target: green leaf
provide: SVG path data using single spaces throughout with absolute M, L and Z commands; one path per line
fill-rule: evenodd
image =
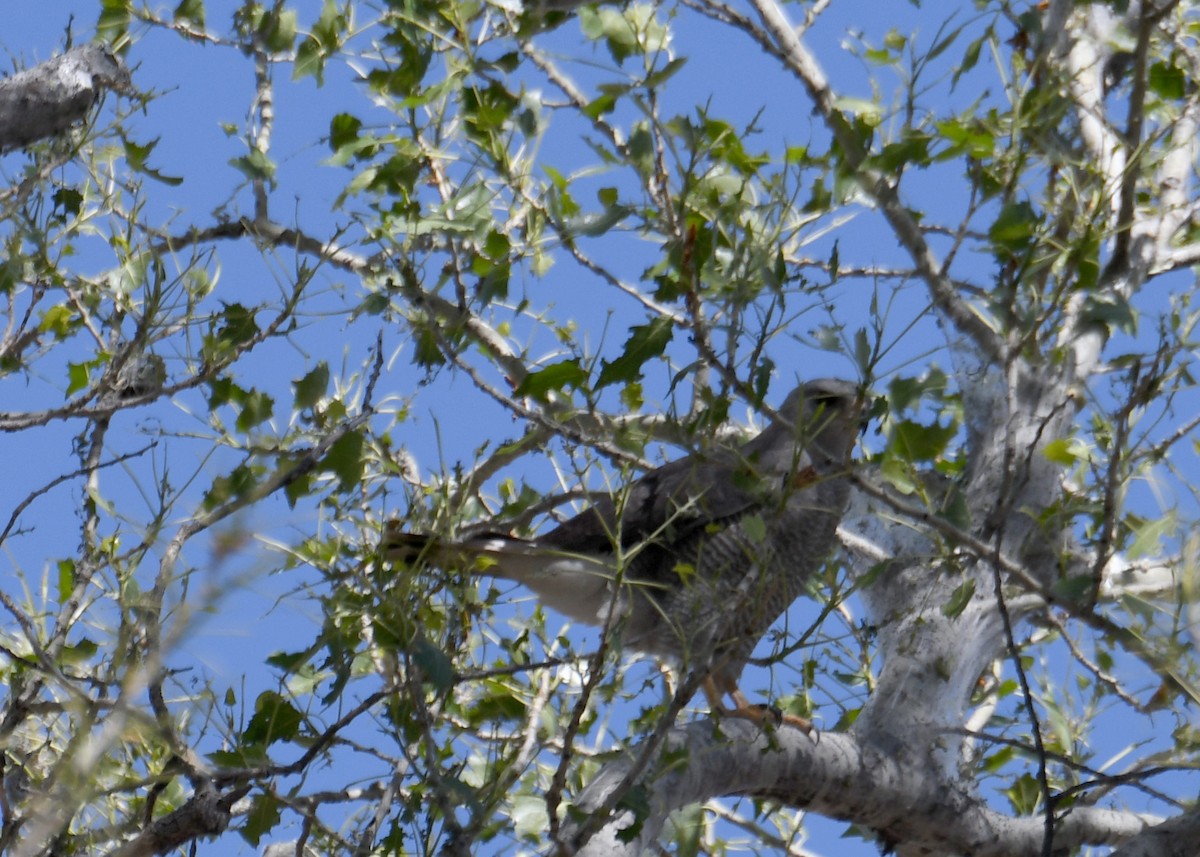
M 583 33 L 587 38 L 597 41 L 603 40 L 614 60 L 618 63 L 640 51 L 637 29 L 621 10 L 605 6 L 598 7 L 584 6 L 577 11 Z
M 631 206 L 616 205 L 607 208 L 599 213 L 590 213 L 564 221 L 564 229 L 574 236 L 597 237 L 607 233 L 636 211 Z
M 313 482 L 313 474 L 309 472 L 294 476 L 288 480 L 284 487 L 284 496 L 290 508 L 294 509 L 299 501 L 311 493 Z
M 68 396 L 79 390 L 84 389 L 89 385 L 91 369 L 94 364 L 93 360 L 82 363 L 68 363 L 68 375 L 69 381 L 66 393 Z
M 361 481 L 364 465 L 362 452 L 364 443 L 362 434 L 356 430 L 345 434 L 334 443 L 322 462 L 322 468 L 335 474 L 338 478 L 342 490 L 348 490 L 354 487 Z
M 65 645 L 59 652 L 57 663 L 64 665 L 71 665 L 78 666 L 93 658 L 99 650 L 99 645 L 86 637 L 76 642 Z
M 297 50 L 293 71 L 293 79 L 298 79 L 311 74 L 319 86 L 324 84 L 323 72 L 326 59 L 338 52 L 347 34 L 349 22 L 340 5 L 332 0 L 325 0 L 320 16 L 312 25 L 307 36 Z
M 544 399 L 551 391 L 562 391 L 565 387 L 580 388 L 587 380 L 587 373 L 576 358 L 570 358 L 548 365 L 525 376 L 513 391 L 515 395 Z
M 122 43 L 125 39 L 131 19 L 132 0 L 102 0 L 100 13 L 96 27 L 96 38 L 104 43 L 112 45 Z
M 662 67 L 653 71 L 642 80 L 641 85 L 647 88 L 660 86 L 676 74 L 687 63 L 687 58 L 683 57 L 677 57 L 672 59 Z
M 54 209 L 56 213 L 60 213 L 64 217 L 72 217 L 78 214 L 82 207 L 83 195 L 74 188 L 61 187 L 56 189 L 53 195 Z
M 1052 588 L 1055 598 L 1067 605 L 1082 605 L 1088 599 L 1094 596 L 1096 591 L 1096 583 L 1090 575 L 1078 574 L 1057 580 Z
M 375 69 L 368 73 L 366 80 L 369 88 L 374 92 L 403 100 L 417 96 L 422 82 L 433 56 L 433 52 L 426 35 L 422 34 L 422 41 L 397 37 L 390 46 L 396 54 L 388 69 Z
M 839 110 L 857 119 L 864 120 L 868 127 L 876 127 L 881 120 L 882 106 L 873 100 L 850 96 L 840 96 L 835 99 L 834 106 Z
M 1036 779 L 1029 772 L 1020 776 L 1004 793 L 1009 799 L 1014 811 L 1019 815 L 1030 815 L 1035 812 L 1040 802 L 1041 794 L 1041 789 Z
M 818 176 L 812 181 L 810 197 L 803 207 L 803 211 L 809 213 L 827 211 L 832 205 L 832 195 L 828 189 L 823 177 Z
M 708 834 L 710 827 L 706 808 L 699 802 L 671 813 L 669 821 L 672 831 L 671 837 L 674 846 L 673 857 L 698 857 L 702 854 L 712 853 L 707 846 Z
M 621 356 L 612 361 L 603 361 L 601 371 L 596 384 L 597 389 L 619 382 L 634 382 L 641 379 L 644 365 L 649 361 L 662 355 L 673 336 L 674 329 L 671 320 L 664 316 L 660 316 L 653 319 L 649 324 L 630 327 L 630 335 L 626 342 Z
M 988 32 L 969 43 L 951 78 L 952 89 L 962 76 L 974 68 L 978 61 L 984 41 L 990 37 L 990 27 Z
M 511 240 L 503 232 L 493 228 L 488 233 L 484 241 L 483 252 L 488 259 L 495 261 L 507 260 L 512 249 Z
M 296 38 L 298 17 L 295 10 L 280 7 L 276 7 L 264 16 L 259 28 L 259 36 L 268 50 L 274 53 L 289 53 Z
M 236 426 L 239 431 L 245 432 L 267 420 L 273 415 L 273 398 L 267 394 L 256 390 L 251 390 L 246 395 L 242 403 L 236 422 Z
M 541 842 L 549 825 L 545 798 L 537 795 L 517 795 L 511 798 L 508 815 L 514 826 L 514 832 L 519 837 Z
M 242 769 L 266 764 L 270 761 L 263 747 L 259 745 L 249 745 L 235 749 L 210 752 L 207 757 L 221 768 Z
M 188 24 L 202 30 L 205 26 L 205 10 L 203 0 L 181 0 L 176 7 L 173 14 L 173 18 L 176 23 Z
M 210 362 L 218 362 L 232 356 L 231 352 L 250 341 L 258 334 L 259 330 L 252 310 L 238 303 L 225 305 L 223 310 L 215 316 L 212 322 L 210 333 L 204 337 L 202 352 L 205 359 Z
M 941 606 L 941 613 L 949 618 L 954 618 L 960 615 L 970 603 L 975 591 L 975 582 L 968 578 L 954 590 L 949 601 Z
M 446 364 L 446 358 L 442 351 L 440 342 L 438 337 L 430 327 L 421 327 L 417 333 L 414 350 L 413 364 L 430 369 Z
M 150 155 L 159 143 L 161 138 L 156 138 L 152 141 L 143 145 L 136 144 L 127 138 L 122 137 L 123 148 L 126 161 L 134 171 L 145 175 L 169 186 L 179 186 L 183 181 L 182 177 L 167 176 L 150 167 L 147 162 Z
M 929 148 L 930 138 L 923 134 L 912 132 L 899 142 L 886 144 L 878 157 L 878 162 L 881 169 L 889 173 L 894 173 L 909 165 L 926 166 L 930 164 Z
M 1185 97 L 1187 85 L 1186 76 L 1182 70 L 1172 65 L 1159 61 L 1150 65 L 1147 82 L 1149 89 L 1162 98 L 1172 100 L 1179 100 Z
M 476 287 L 476 294 L 483 303 L 490 303 L 493 299 L 506 297 L 511 270 L 509 255 L 511 248 L 511 240 L 499 230 L 491 229 L 488 234 L 480 251 L 471 259 L 471 271 L 480 277 Z
M 469 87 L 463 89 L 461 95 L 464 126 L 470 135 L 478 139 L 483 138 L 492 133 L 502 131 L 509 122 L 520 103 L 518 98 L 513 95 L 497 81 L 493 81 L 487 88 Z
M 218 376 L 213 378 L 208 382 L 209 390 L 207 401 L 209 409 L 214 410 L 230 402 L 240 402 L 245 395 L 245 391 L 241 388 L 229 376 Z
M 295 394 L 295 410 L 301 410 L 311 408 L 317 404 L 324 395 L 328 387 L 330 376 L 330 372 L 327 364 L 323 360 L 302 378 L 292 383 Z
M 276 165 L 265 153 L 258 149 L 253 149 L 246 155 L 230 160 L 228 163 L 251 180 L 264 180 L 269 181 L 273 179 L 276 169 Z
M 267 657 L 265 661 L 268 665 L 275 667 L 287 673 L 293 673 L 308 663 L 312 654 L 309 650 L 295 652 L 277 652 Z
M 973 120 L 965 121 L 951 119 L 936 124 L 936 128 L 943 138 L 951 143 L 951 148 L 947 155 L 951 156 L 963 153 L 973 159 L 978 160 L 992 156 L 995 146 L 995 139 L 992 133 Z
M 254 471 L 250 466 L 243 464 L 235 468 L 229 475 L 216 477 L 210 489 L 206 494 L 203 501 L 204 508 L 210 510 L 231 499 L 243 497 L 258 484 Z
M 867 331 L 864 327 L 860 327 L 855 331 L 854 340 L 854 357 L 856 364 L 864 373 L 868 373 L 873 352 L 868 335 Z
M 360 119 L 348 113 L 339 113 L 333 117 L 330 123 L 329 142 L 330 149 L 336 153 L 343 148 L 358 141 L 362 123 Z
M 1078 438 L 1056 438 L 1047 443 L 1042 452 L 1049 461 L 1064 466 L 1072 466 L 1081 461 L 1090 461 L 1091 457 L 1087 445 Z
M 65 603 L 70 597 L 74 589 L 76 580 L 76 566 L 74 560 L 70 559 L 64 559 L 57 562 L 58 578 L 58 599 L 60 604 Z
M 1004 747 L 996 752 L 985 757 L 982 767 L 983 771 L 989 773 L 996 773 L 1012 762 L 1016 752 L 1013 747 Z
M 263 836 L 273 830 L 280 821 L 282 804 L 278 799 L 269 794 L 264 793 L 255 796 L 239 832 L 248 843 L 257 848 Z
M 267 746 L 277 742 L 293 740 L 299 734 L 303 716 L 290 701 L 274 691 L 266 691 L 257 698 L 255 705 L 255 713 L 240 737 L 239 744 L 255 744 Z
M 485 682 L 485 692 L 468 712 L 472 723 L 476 725 L 497 720 L 522 721 L 529 711 L 525 701 L 513 687 L 491 678 Z
M 996 254 L 1002 257 L 1019 254 L 1030 246 L 1039 224 L 1038 215 L 1028 202 L 1006 204 L 989 229 L 989 238 L 994 248 L 1006 252 Z
M 43 313 L 37 329 L 41 332 L 50 332 L 58 339 L 64 339 L 77 323 L 72 310 L 69 306 L 60 304 L 50 308 Z
M 583 107 L 582 111 L 584 115 L 593 120 L 599 119 L 602 116 L 615 110 L 617 103 L 617 95 L 610 91 L 606 91 L 603 87 L 601 93 L 594 99 Z
M 945 451 L 950 440 L 957 434 L 958 429 L 954 422 L 944 427 L 937 423 L 925 425 L 908 420 L 895 422 L 893 427 L 889 445 L 898 455 L 908 461 L 925 461 L 934 460 Z
M 455 681 L 455 674 L 453 663 L 443 650 L 424 639 L 418 639 L 411 654 L 414 662 L 421 670 L 426 680 L 435 688 L 442 691 L 447 690 L 453 686 Z
M 1136 536 L 1133 542 L 1129 547 L 1127 552 L 1128 558 L 1132 560 L 1145 556 L 1155 556 L 1162 552 L 1162 539 L 1175 531 L 1177 523 L 1173 512 L 1168 512 L 1157 518 L 1144 522 L 1133 528 Z

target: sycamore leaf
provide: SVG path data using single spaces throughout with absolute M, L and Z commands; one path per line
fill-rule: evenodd
M 313 407 L 325 393 L 330 379 L 329 366 L 322 360 L 317 366 L 298 381 L 293 382 L 293 387 L 295 391 L 295 409 L 300 410 Z
M 259 696 L 255 704 L 255 712 L 241 737 L 241 744 L 258 744 L 266 746 L 279 741 L 289 741 L 298 736 L 303 719 L 301 714 L 290 701 L 274 691 L 266 691 Z
M 576 358 L 563 360 L 546 366 L 525 376 L 514 391 L 515 395 L 544 399 L 551 391 L 560 391 L 568 387 L 578 388 L 587 381 L 587 373 Z
M 596 386 L 598 389 L 616 382 L 633 382 L 641 379 L 643 367 L 648 361 L 663 354 L 673 335 L 673 326 L 668 318 L 660 316 L 652 320 L 649 324 L 632 327 L 621 356 L 612 361 L 604 361 Z

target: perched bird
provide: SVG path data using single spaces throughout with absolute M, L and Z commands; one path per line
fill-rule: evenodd
M 791 393 L 762 432 L 741 446 L 691 454 L 647 473 L 618 495 L 600 498 L 590 508 L 532 540 L 491 533 L 457 542 L 402 531 L 399 522 L 389 523 L 381 549 L 394 562 L 456 568 L 519 582 L 533 591 L 543 603 L 576 620 L 615 629 L 620 644 L 664 659 L 703 678 L 701 687 L 714 711 L 761 721 L 766 712 L 746 699 L 736 684 L 758 641 L 801 592 L 835 545 L 835 530 L 847 506 L 849 454 L 857 435 L 863 403 L 858 386 L 846 381 L 827 379 L 807 382 Z M 809 721 L 789 715 L 783 720 L 810 732 Z M 735 708 L 725 707 L 724 696 L 732 698 Z

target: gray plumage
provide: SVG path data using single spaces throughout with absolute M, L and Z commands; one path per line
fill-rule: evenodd
M 699 671 L 712 680 L 703 686 L 713 706 L 728 693 L 742 709 L 747 704 L 735 685 L 757 642 L 802 591 L 834 547 L 836 528 L 848 501 L 847 461 L 857 434 L 862 399 L 856 386 L 846 381 L 826 379 L 806 383 L 792 393 L 760 434 L 738 447 L 692 454 L 647 473 L 617 496 L 600 498 L 592 507 L 533 540 L 490 534 L 455 543 L 403 532 L 391 524 L 383 542 L 386 555 L 395 561 L 459 567 L 520 582 L 535 592 L 543 603 L 576 620 L 599 625 L 613 624 L 621 644 L 668 660 L 688 671 Z

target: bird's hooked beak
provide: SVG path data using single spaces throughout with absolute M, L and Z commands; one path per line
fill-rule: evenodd
M 883 397 L 869 393 L 864 387 L 860 394 L 858 405 L 858 432 L 860 436 L 865 435 L 872 421 L 882 415 L 882 409 L 886 403 Z

